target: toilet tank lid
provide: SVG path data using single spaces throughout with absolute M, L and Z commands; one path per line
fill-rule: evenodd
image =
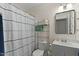
M 44 52 L 44 50 L 40 50 L 38 49 L 34 51 L 33 54 L 33 55 L 38 56 L 43 56 Z

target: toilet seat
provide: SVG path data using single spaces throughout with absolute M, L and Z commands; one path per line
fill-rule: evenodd
M 43 56 L 44 52 L 44 50 L 40 50 L 38 49 L 34 51 L 32 55 L 35 56 Z

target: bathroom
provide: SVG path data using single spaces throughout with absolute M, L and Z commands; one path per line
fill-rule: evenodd
M 0 3 L 0 56 L 79 56 L 79 31 L 78 33 L 79 29 L 79 23 L 78 25 L 79 19 L 79 7 L 78 9 L 79 3 Z

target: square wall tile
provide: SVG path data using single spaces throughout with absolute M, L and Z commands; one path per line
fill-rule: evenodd
M 12 22 L 10 21 L 3 20 L 3 30 L 6 31 L 11 31 L 12 29 Z
M 7 26 L 8 27 L 7 25 L 7 21 L 3 20 L 3 31 L 4 31 L 8 30 Z
M 6 32 L 7 34 L 7 38 L 4 39 L 13 40 L 13 38 L 12 31 L 8 31 Z
M 23 40 L 18 40 L 18 46 L 21 47 L 23 46 Z
M 13 31 L 13 40 L 17 40 L 18 38 L 18 31 Z
M 13 51 L 11 52 L 5 53 L 5 56 L 13 56 Z
M 28 47 L 29 47 L 29 56 L 33 55 L 32 54 L 32 52 L 31 48 L 32 50 L 31 45 L 30 43 Z
M 16 49 L 14 52 L 13 50 L 13 55 L 16 56 L 20 56 L 19 53 L 18 49 L 17 51 Z
M 4 10 L 3 13 L 3 19 L 10 20 L 12 20 L 12 12 L 7 10 Z
M 8 36 L 6 31 L 3 32 L 4 36 L 4 42 L 7 41 L 8 41 Z
M 13 21 L 17 21 L 17 19 L 18 15 L 16 13 L 12 12 L 12 19 Z
M 17 41 L 13 41 L 13 48 L 14 50 L 20 47 L 19 42 L 20 44 L 19 40 L 15 40 Z
M 29 53 L 28 49 L 28 45 L 27 44 L 24 48 L 24 56 L 28 56 L 28 51 Z
M 25 55 L 24 54 L 23 48 L 20 48 L 19 51 L 19 55 L 21 56 Z
M 5 51 L 6 52 L 13 50 L 13 46 L 11 41 L 7 42 L 4 42 L 4 45 L 5 49 L 4 47 Z
M 29 44 L 29 38 L 25 38 L 25 40 L 26 44 Z
M 23 42 L 23 46 L 27 44 L 26 39 L 26 38 L 22 40 Z
M 13 24 L 13 30 L 18 30 L 18 23 L 16 22 L 12 22 Z
M 20 29 L 18 32 L 18 39 L 21 39 L 22 37 L 22 31 Z
M 18 31 L 21 31 L 22 30 L 21 26 L 22 27 L 21 23 L 18 23 Z
M 28 21 L 28 19 L 26 15 L 26 24 Z
M 26 22 L 24 17 L 22 15 L 22 23 L 25 23 Z

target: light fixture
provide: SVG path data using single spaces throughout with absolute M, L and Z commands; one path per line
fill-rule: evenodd
M 69 10 L 73 9 L 72 6 L 72 4 L 70 3 L 68 4 L 67 5 L 67 10 Z
M 60 6 L 59 6 L 57 11 L 55 12 L 61 12 L 69 10 L 70 10 L 74 9 L 72 8 L 72 4 L 70 3 L 68 4 L 63 4 Z
M 58 10 L 56 11 L 59 12 L 63 12 L 63 6 L 59 6 Z

